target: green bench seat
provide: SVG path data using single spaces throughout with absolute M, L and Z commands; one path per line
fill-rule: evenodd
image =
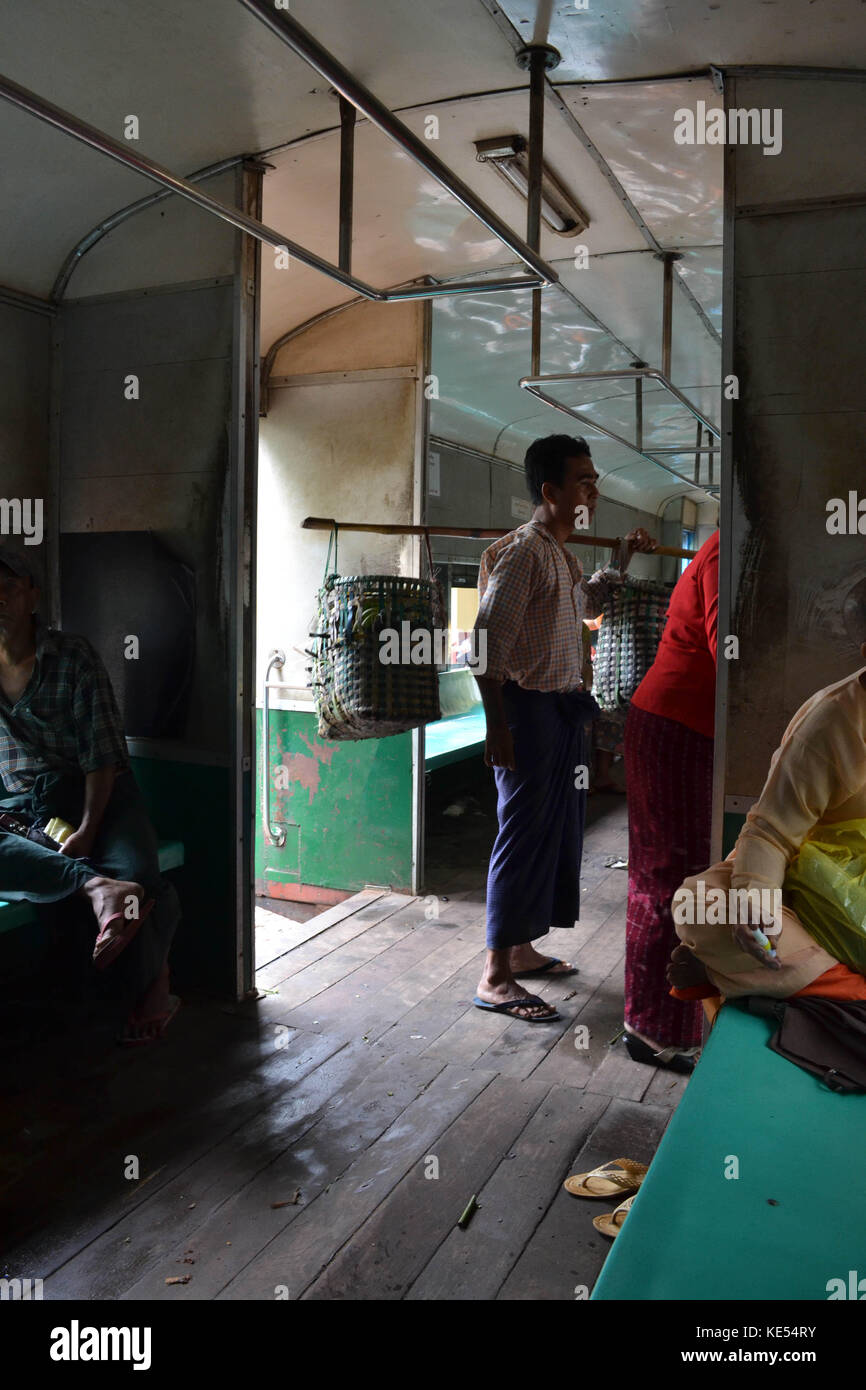
M 33 923 L 37 920 L 37 912 L 33 904 L 26 902 L 11 902 L 0 901 L 0 934 Z M 160 841 L 159 850 L 159 859 L 160 869 L 164 872 L 183 866 L 185 860 L 184 845 L 180 840 Z
M 465 759 L 483 751 L 486 737 L 486 721 L 483 708 L 479 707 L 478 711 L 443 719 L 426 727 L 425 742 L 425 769 L 429 770 Z
M 439 688 L 442 719 L 425 726 L 425 770 L 429 771 L 483 753 L 486 735 L 486 721 L 476 680 L 468 668 L 460 668 L 439 673 Z
M 766 1047 L 775 1025 L 730 1003 L 722 1008 L 702 1055 L 592 1293 L 594 1300 L 753 1300 L 775 1306 L 790 1300 L 827 1300 L 830 1279 L 848 1280 L 851 1269 L 866 1277 L 863 1231 L 866 1227 L 866 1190 L 858 1183 L 858 1160 L 866 1145 L 866 1095 L 838 1095 Z

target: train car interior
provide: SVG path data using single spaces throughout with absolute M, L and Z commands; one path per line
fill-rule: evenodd
M 656 654 L 674 587 L 718 537 L 718 638 L 705 865 L 733 853 L 788 723 L 804 703 L 863 664 L 852 617 L 866 587 L 862 521 L 866 256 L 866 14 L 854 0 L 698 3 L 693 0 L 194 0 L 0 1 L 0 198 L 0 578 L 37 587 L 42 624 L 87 639 L 111 679 L 129 759 L 180 914 L 168 961 L 177 1013 L 147 1039 L 119 1029 L 113 969 L 93 971 L 93 917 L 81 902 L 27 900 L 0 861 L 0 1014 L 3 1043 L 0 1286 L 36 1284 L 46 1301 L 519 1300 L 827 1300 L 829 1283 L 857 1267 L 863 1199 L 815 1177 L 845 1168 L 866 1132 L 865 1106 L 767 1046 L 777 1022 L 719 991 L 704 995 L 702 1036 L 684 1068 L 636 1062 L 625 1034 L 626 918 L 636 891 L 636 804 L 626 780 L 625 707 Z M 585 439 L 597 476 L 598 503 L 564 548 L 589 579 L 637 532 L 654 544 L 632 554 L 619 600 L 578 628 L 585 684 L 603 711 L 588 763 L 578 919 L 543 938 L 578 973 L 524 981 L 558 1018 L 542 1027 L 477 1005 L 499 807 L 477 651 L 488 547 L 534 519 L 524 462 L 532 442 L 555 434 Z M 440 614 L 424 714 L 351 733 L 339 699 L 325 709 L 327 625 L 422 591 Z M 641 1179 L 608 1181 L 609 1203 L 577 1200 L 564 1183 L 625 1156 Z M 4 736 L 18 697 L 3 680 L 4 591 L 0 588 L 0 794 L 18 792 Z M 634 1208 L 598 1225 L 631 1191 Z

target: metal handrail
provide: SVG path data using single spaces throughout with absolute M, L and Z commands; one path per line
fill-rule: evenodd
M 184 198 L 232 226 L 277 249 L 285 250 L 300 262 L 374 302 L 420 300 L 477 292 L 480 285 L 486 293 L 537 288 L 558 283 L 558 273 L 517 235 L 369 91 L 359 83 L 296 22 L 241 0 L 315 68 L 330 80 L 338 90 L 484 224 L 533 273 L 527 276 L 455 281 L 445 285 L 422 286 L 382 291 L 326 260 L 276 230 L 213 197 L 161 165 L 30 90 L 0 74 L 0 97 L 21 109 Z
M 632 369 L 610 370 L 591 372 L 550 374 L 522 377 L 519 386 L 531 391 L 535 385 L 548 385 L 566 382 L 581 381 L 655 379 L 672 395 L 716 438 L 720 438 L 720 430 L 698 411 L 692 402 L 670 381 L 669 377 L 659 370 L 647 367 Z M 693 451 L 693 446 L 687 446 L 679 452 L 687 453 Z
M 662 373 L 653 368 L 585 373 L 566 373 L 520 378 L 519 385 L 538 399 L 631 451 L 648 462 L 653 463 L 693 489 L 702 492 L 714 501 L 718 501 L 717 497 L 701 484 L 697 484 L 653 454 L 651 445 L 642 447 L 600 424 L 580 410 L 569 406 L 549 395 L 541 388 L 541 384 L 559 383 L 586 380 L 651 378 L 660 381 L 673 396 L 716 438 L 720 438 L 720 433 Z M 694 444 L 681 449 L 682 454 L 694 452 Z
M 281 825 L 272 825 L 270 817 L 269 734 L 269 691 L 271 687 L 269 681 L 270 673 L 275 666 L 280 668 L 285 664 L 286 658 L 285 653 L 279 649 L 271 651 L 265 675 L 263 691 L 262 784 L 262 816 L 265 842 L 281 848 L 286 842 L 286 831 Z
M 171 195 L 168 189 L 150 194 L 127 205 L 105 218 L 76 243 L 65 259 L 56 277 L 50 296 L 52 302 L 58 302 L 62 299 L 71 276 L 84 255 L 102 238 L 126 220 Z M 232 156 L 189 174 L 188 182 L 196 183 L 208 180 L 245 162 L 246 156 Z
M 283 10 L 276 11 L 272 0 L 240 0 L 238 1 L 327 81 L 358 110 L 475 216 L 541 280 L 537 287 L 558 282 L 558 273 L 549 265 L 491 209 L 382 102 L 359 81 L 300 24 Z

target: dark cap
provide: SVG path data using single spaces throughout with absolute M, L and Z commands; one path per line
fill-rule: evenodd
M 4 567 L 20 578 L 28 579 L 33 585 L 34 581 L 31 570 L 21 556 L 14 550 L 9 547 L 0 546 L 0 566 Z

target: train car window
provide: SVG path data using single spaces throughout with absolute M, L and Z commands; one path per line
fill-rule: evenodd
M 468 665 L 472 650 L 472 632 L 479 606 L 479 592 L 477 586 L 477 567 L 464 565 L 449 565 L 448 570 L 448 609 L 449 617 L 448 670 Z
M 681 534 L 681 547 L 684 549 L 695 549 L 696 532 L 694 530 L 683 528 Z M 679 573 L 682 574 L 690 562 L 689 558 L 683 557 L 680 562 L 680 566 Z

